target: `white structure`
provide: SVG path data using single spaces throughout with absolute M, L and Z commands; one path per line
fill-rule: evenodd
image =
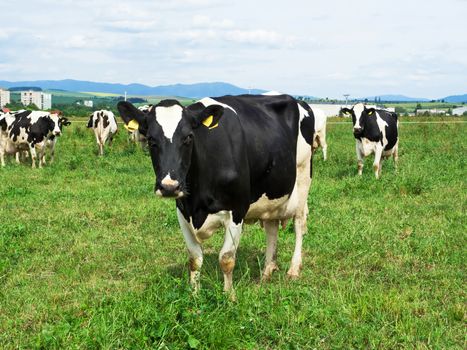
M 83 102 L 84 106 L 92 108 L 93 106 L 93 101 L 91 100 L 84 100 Z
M 312 109 L 315 108 L 321 109 L 325 114 L 328 117 L 333 117 L 338 116 L 341 109 L 344 108 L 351 108 L 352 106 L 353 105 L 337 104 L 309 104 L 309 105 Z M 391 112 L 395 112 L 395 108 L 393 107 L 384 108 L 375 106 L 376 105 L 367 105 L 366 104 L 367 108 L 371 108 L 382 109 Z
M 445 110 L 435 109 L 418 109 L 416 112 L 417 115 L 426 113 L 433 114 L 446 114 L 446 112 Z
M 467 112 L 467 106 L 462 106 L 464 107 L 460 107 L 452 109 L 452 115 L 455 115 L 460 116 Z
M 40 110 L 44 110 L 51 109 L 52 105 L 52 95 L 50 94 L 44 93 L 40 91 L 33 91 L 29 90 L 31 91 L 22 91 L 21 94 L 21 103 L 26 106 L 30 104 L 35 104 Z
M 5 105 L 10 103 L 10 91 L 6 90 L 0 89 L 0 108 L 3 108 Z

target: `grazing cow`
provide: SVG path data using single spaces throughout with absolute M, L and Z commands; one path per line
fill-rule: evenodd
M 55 148 L 57 142 L 57 138 L 55 135 L 51 135 L 48 139 L 47 144 L 48 147 L 50 152 L 50 162 L 51 164 L 54 160 Z M 63 132 L 63 126 L 68 126 L 72 123 L 65 117 L 59 116 L 58 119 L 58 125 L 61 132 Z M 45 165 L 45 152 L 43 162 Z
M 103 156 L 103 150 L 105 142 L 109 139 L 109 146 L 111 146 L 113 138 L 117 131 L 117 123 L 114 114 L 110 111 L 104 110 L 96 111 L 90 116 L 87 127 L 89 128 L 93 128 L 98 146 L 99 146 L 99 155 Z
M 313 112 L 315 120 L 315 130 L 313 142 L 313 152 L 315 152 L 319 146 L 322 148 L 323 158 L 326 162 L 327 158 L 327 152 L 326 131 L 326 127 L 327 117 L 324 112 L 324 111 L 318 108 L 314 107 L 310 107 Z
M 199 289 L 199 278 L 203 257 L 201 243 L 208 238 L 220 227 L 225 227 L 224 243 L 219 255 L 220 266 L 224 276 L 224 291 L 232 291 L 232 275 L 244 222 L 261 221 L 265 229 L 267 243 L 265 268 L 263 278 L 268 279 L 276 268 L 276 251 L 279 222 L 294 218 L 296 238 L 295 249 L 288 274 L 292 277 L 298 277 L 301 266 L 302 237 L 307 228 L 306 222 L 308 211 L 307 200 L 311 178 L 311 147 L 314 131 L 314 116 L 309 106 L 287 95 L 273 96 L 244 95 L 204 98 L 186 108 L 174 100 L 163 100 L 146 114 L 127 102 L 119 102 L 118 109 L 126 125 L 131 121 L 138 123 L 140 132 L 147 137 L 153 166 L 156 177 L 154 193 L 161 197 L 176 199 L 177 215 L 190 257 L 190 281 L 195 291 Z
M 129 140 L 135 143 L 139 143 L 143 149 L 146 148 L 147 144 L 147 140 L 145 136 L 139 132 L 138 127 L 130 123 L 129 125 L 125 124 L 124 123 L 124 127 L 128 130 L 129 136 Z M 138 109 L 145 113 L 148 113 L 150 109 L 153 105 L 151 104 L 147 105 L 139 106 Z
M 4 157 L 5 153 L 8 154 L 16 153 L 18 162 L 19 156 L 18 152 L 25 150 L 29 150 L 32 162 L 32 167 L 36 168 L 37 151 L 39 154 L 39 168 L 44 164 L 44 154 L 47 141 L 53 136 L 59 136 L 61 132 L 59 125 L 59 119 L 58 115 L 47 112 L 39 111 L 19 111 L 13 114 L 8 113 L 0 117 L 0 127 L 1 131 L 0 142 L 0 158 L 2 166 L 5 166 Z
M 398 117 L 396 113 L 373 108 L 367 108 L 363 103 L 358 103 L 350 109 L 344 107 L 341 111 L 345 114 L 350 114 L 352 118 L 354 136 L 356 140 L 356 146 L 358 174 L 362 175 L 364 158 L 374 153 L 375 157 L 373 167 L 377 179 L 381 174 L 381 163 L 382 157 L 387 158 L 393 154 L 394 163 L 397 167 L 398 153 Z

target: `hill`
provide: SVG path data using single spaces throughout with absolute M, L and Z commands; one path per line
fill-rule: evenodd
M 386 102 L 427 102 L 431 100 L 424 98 L 415 98 L 397 94 L 390 94 L 386 95 L 382 95 L 367 97 L 359 100 L 363 100 L 367 99 L 369 101 L 374 101 L 376 97 L 376 99 Z
M 461 102 L 467 103 L 467 94 L 462 94 L 464 95 L 454 95 L 448 96 L 442 99 L 446 102 L 457 103 L 463 103 Z
M 190 84 L 181 84 L 158 86 L 153 87 L 141 84 L 124 84 L 95 82 L 67 79 L 65 80 L 49 80 L 27 81 L 12 82 L 8 81 L 0 81 L 0 86 L 7 88 L 11 88 L 29 86 L 38 87 L 47 90 L 62 90 L 84 92 L 93 91 L 103 93 L 108 93 L 122 95 L 126 92 L 130 95 L 137 95 L 148 96 L 152 95 L 163 96 L 179 96 L 195 98 L 201 98 L 207 96 L 236 95 L 251 93 L 262 93 L 266 90 L 254 89 L 245 89 L 228 83 L 218 82 Z

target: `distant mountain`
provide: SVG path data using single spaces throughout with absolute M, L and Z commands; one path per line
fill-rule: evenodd
M 427 102 L 431 100 L 424 98 L 418 98 L 408 97 L 403 95 L 399 95 L 395 94 L 393 95 L 389 94 L 391 95 L 382 95 L 367 97 L 359 99 L 359 100 L 363 100 L 367 99 L 369 101 L 374 101 L 376 97 L 379 100 L 386 102 Z
M 467 102 L 467 94 L 462 94 L 464 95 L 454 95 L 448 96 L 442 99 L 446 102 L 454 103 L 458 103 Z
M 196 98 L 200 98 L 208 96 L 236 95 L 249 93 L 258 94 L 265 92 L 265 90 L 253 89 L 244 89 L 231 84 L 221 82 L 188 84 L 180 84 L 150 87 L 142 84 L 120 84 L 95 82 L 67 79 L 65 80 L 49 80 L 27 81 L 12 82 L 8 81 L 0 81 L 0 86 L 6 88 L 11 88 L 29 86 L 38 87 L 47 90 L 63 90 L 81 92 L 94 92 L 113 93 L 123 95 L 125 91 L 130 95 L 157 96 L 175 96 Z

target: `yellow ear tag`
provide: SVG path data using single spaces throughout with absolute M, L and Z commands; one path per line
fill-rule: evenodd
M 213 116 L 211 115 L 209 116 L 205 119 L 202 122 L 202 124 L 209 128 L 210 130 L 217 127 L 218 125 L 218 123 L 217 123 L 214 125 L 210 127 L 211 124 L 213 120 Z
M 128 131 L 133 132 L 139 128 L 139 123 L 135 120 L 133 119 L 132 121 L 131 119 L 129 123 L 124 125 L 124 126 Z
M 371 111 L 367 114 L 370 115 L 371 115 L 375 112 L 373 111 Z

